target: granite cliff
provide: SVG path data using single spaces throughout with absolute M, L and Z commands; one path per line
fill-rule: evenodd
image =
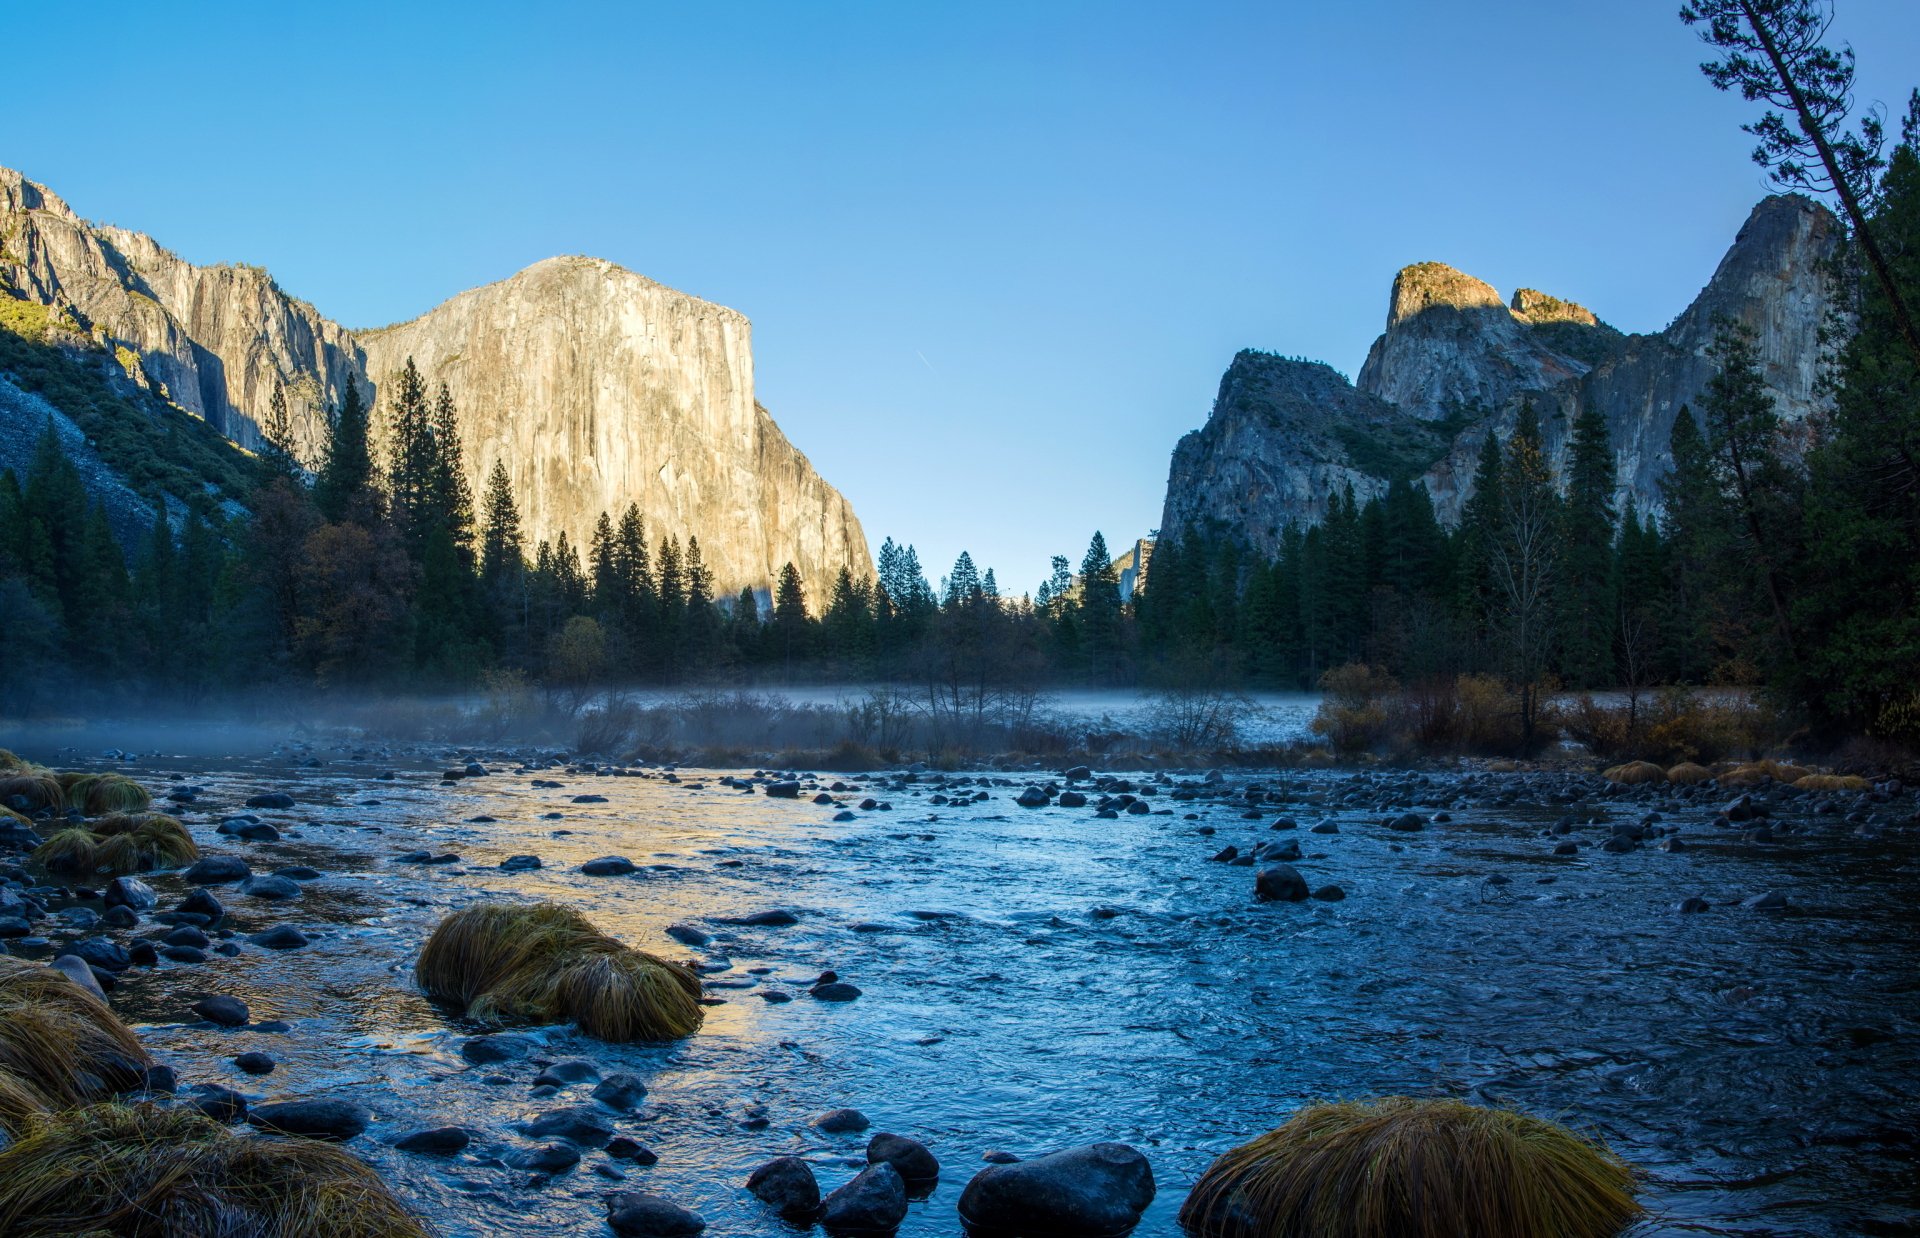
M 1509 434 L 1523 402 L 1534 401 L 1549 452 L 1562 464 L 1573 422 L 1585 408 L 1605 414 L 1617 463 L 1618 496 L 1645 511 L 1659 508 L 1658 482 L 1670 467 L 1666 446 L 1679 409 L 1697 400 L 1713 371 L 1705 355 L 1720 317 L 1734 318 L 1754 329 L 1767 383 L 1784 417 L 1800 421 L 1819 407 L 1820 334 L 1831 309 L 1828 263 L 1840 240 L 1838 224 L 1826 209 L 1803 197 L 1783 194 L 1758 203 L 1700 294 L 1664 331 L 1624 336 L 1580 305 L 1528 288 L 1505 300 L 1490 285 L 1438 262 L 1407 266 L 1395 277 L 1386 325 L 1353 385 L 1322 364 L 1245 351 L 1232 360 L 1205 426 L 1183 437 L 1174 451 L 1160 530 L 1165 539 L 1217 524 L 1268 552 L 1285 525 L 1317 521 L 1332 491 L 1350 484 L 1361 499 L 1382 491 L 1395 476 L 1417 479 L 1429 489 L 1443 522 L 1456 520 L 1469 492 L 1476 458 L 1487 433 Z
M 11 170 L 0 169 L 0 297 L 48 308 L 69 347 L 92 347 L 117 358 L 129 381 L 250 450 L 260 444 L 259 425 L 277 384 L 287 393 L 299 455 L 317 462 L 327 409 L 338 405 L 350 378 L 374 399 L 376 438 L 385 432 L 379 391 L 411 354 L 431 383 L 446 382 L 457 401 L 469 483 L 477 496 L 496 458 L 507 463 L 530 541 L 566 534 L 584 549 L 597 516 L 638 503 L 652 537 L 696 535 L 720 589 L 766 588 L 788 560 L 795 563 L 812 592 L 822 597 L 842 566 L 870 576 L 872 559 L 853 509 L 790 443 L 755 397 L 749 322 L 737 312 L 669 289 L 611 263 L 589 258 L 553 258 L 497 283 L 461 294 L 408 323 L 371 331 L 348 330 L 279 288 L 266 271 L 245 265 L 195 266 L 138 232 L 87 223 L 52 192 Z

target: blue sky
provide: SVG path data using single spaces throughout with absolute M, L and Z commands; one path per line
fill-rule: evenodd
M 1117 546 L 1157 525 L 1172 445 L 1204 420 L 1222 369 L 1246 345 L 1325 359 L 1351 376 L 1383 323 L 1391 274 L 1404 263 L 1438 258 L 1510 290 L 1526 284 L 1583 302 L 1624 330 L 1658 330 L 1696 293 L 1765 184 L 1737 127 L 1752 109 L 1711 89 L 1694 67 L 1707 51 L 1675 18 L 1677 0 L 1151 4 L 1003 3 L 431 4 L 339 0 L 327 6 L 138 3 L 32 6 L 7 17 L 14 69 L 0 161 L 48 184 L 88 217 L 142 229 L 194 262 L 251 261 L 348 326 L 384 325 L 557 252 L 598 254 L 753 318 L 759 395 L 791 437 L 853 502 L 871 537 L 914 541 L 935 577 L 964 547 L 1014 591 L 1035 587 L 1052 552 L 1079 557 L 1096 526 Z M 1861 96 L 1899 112 L 1920 71 L 1920 5 L 1910 0 L 1842 0 L 1835 32 L 1860 54 Z

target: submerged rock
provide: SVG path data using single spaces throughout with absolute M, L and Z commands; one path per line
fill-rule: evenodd
M 458 1126 L 444 1126 L 415 1132 L 402 1137 L 392 1145 L 398 1150 L 428 1155 L 449 1156 L 457 1153 L 467 1147 L 471 1140 L 470 1132 Z
M 841 1134 L 856 1133 L 869 1129 L 872 1123 L 865 1115 L 856 1109 L 848 1108 L 838 1108 L 823 1113 L 813 1120 L 814 1127 L 827 1134 Z

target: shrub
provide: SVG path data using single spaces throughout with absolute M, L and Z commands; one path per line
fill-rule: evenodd
M 28 1119 L 18 1140 L 0 1153 L 0 1231 L 18 1238 L 55 1238 L 72 1235 L 113 1235 L 117 1238 L 176 1238 L 186 1235 L 276 1238 L 427 1238 L 430 1231 L 409 1213 L 370 1167 L 342 1149 L 319 1140 L 236 1135 L 194 1109 L 104 1104 Z
M 1321 677 L 1320 686 L 1325 695 L 1310 725 L 1315 734 L 1325 736 L 1337 752 L 1354 753 L 1374 749 L 1385 742 L 1389 734 L 1389 699 L 1398 686 L 1385 671 L 1365 664 L 1354 663 L 1329 670 Z
M 1673 766 L 1667 773 L 1668 782 L 1683 785 L 1694 785 L 1708 781 L 1713 777 L 1712 772 L 1703 766 L 1688 762 L 1684 762 Z
M 1376 1101 L 1321 1105 L 1302 1110 L 1283 1126 L 1219 1157 L 1198 1180 L 1178 1216 L 1187 1233 L 1208 1238 L 1448 1238 L 1460 1234 L 1482 1238 L 1604 1238 L 1616 1234 L 1638 1215 L 1630 1169 L 1603 1147 L 1557 1125 L 1527 1115 L 1452 1101 L 1392 1097 Z

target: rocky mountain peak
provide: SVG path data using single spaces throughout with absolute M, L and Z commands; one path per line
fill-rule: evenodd
M 1390 331 L 1431 311 L 1446 309 L 1458 311 L 1505 310 L 1505 303 L 1496 289 L 1485 282 L 1441 262 L 1428 261 L 1407 265 L 1397 272 L 1393 282 L 1387 326 Z
M 1565 322 L 1588 326 L 1599 326 L 1601 321 L 1590 310 L 1576 303 L 1530 288 L 1520 288 L 1514 293 L 1510 306 L 1511 312 L 1535 325 L 1548 323 Z
M 242 264 L 197 267 L 140 232 L 86 223 L 54 194 L 12 169 L 0 168 L 0 296 L 55 308 L 77 338 L 117 358 L 135 380 L 244 448 L 260 445 L 259 424 L 277 387 L 286 392 L 299 456 L 317 463 L 329 413 L 352 380 L 373 402 L 376 440 L 386 431 L 379 390 L 412 356 L 431 384 L 447 383 L 459 408 L 469 486 L 478 496 L 496 459 L 508 466 L 529 539 L 567 537 L 584 550 L 598 515 L 638 504 L 652 538 L 697 536 L 719 589 L 767 588 L 791 560 L 814 596 L 823 597 L 843 565 L 862 578 L 873 571 L 864 535 L 848 503 L 789 442 L 755 398 L 750 323 L 739 312 L 676 291 L 607 260 L 576 255 L 544 259 L 503 280 L 458 295 L 411 321 L 371 331 L 350 331 L 284 292 L 265 269 Z

